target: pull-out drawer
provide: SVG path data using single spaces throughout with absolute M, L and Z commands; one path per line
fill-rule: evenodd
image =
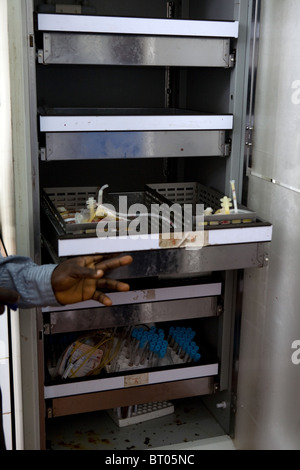
M 232 115 L 224 115 L 202 114 L 195 111 L 167 109 L 156 110 L 136 109 L 106 109 L 89 110 L 79 109 L 58 109 L 56 110 L 49 110 L 49 114 L 44 116 L 40 116 L 40 128 L 41 132 L 113 132 L 146 131 L 167 131 L 232 130 L 233 126 L 233 119 Z
M 150 385 L 144 385 L 133 387 L 129 387 L 113 390 L 58 397 L 53 398 L 47 401 L 47 414 L 48 418 L 52 418 L 74 414 L 90 412 L 97 410 L 102 410 L 131 405 L 140 404 L 147 402 L 170 400 L 195 396 L 208 395 L 214 393 L 214 376 L 208 376 L 195 379 L 178 380 Z
M 131 208 L 131 199 L 142 205 L 147 218 L 147 224 L 143 224 L 145 219 L 138 221 L 138 216 L 134 219 L 126 222 L 125 232 L 111 232 L 99 231 L 99 224 L 91 223 L 81 231 L 81 225 L 73 224 L 67 225 L 52 202 L 59 196 L 59 205 L 67 205 L 62 209 L 68 209 L 68 205 L 71 195 L 75 202 L 78 194 L 85 196 L 87 188 L 83 192 L 78 188 L 47 188 L 46 195 L 42 200 L 42 233 L 59 257 L 83 254 L 133 252 L 143 252 L 143 258 L 138 257 L 133 269 L 141 272 L 137 264 L 145 270 L 143 274 L 153 269 L 156 273 L 173 272 L 184 273 L 228 269 L 235 269 L 258 266 L 262 265 L 260 245 L 271 241 L 272 233 L 272 227 L 270 223 L 257 219 L 247 218 L 247 224 L 242 220 L 230 220 L 231 224 L 209 225 L 203 225 L 180 232 L 172 232 L 168 226 L 169 232 L 160 232 L 161 227 L 157 227 L 157 220 L 166 219 L 152 212 L 152 208 L 161 205 L 160 195 L 154 192 L 128 193 L 123 194 L 128 204 L 126 212 Z M 139 233 L 130 230 L 138 222 L 144 226 L 144 231 Z M 89 198 L 93 193 L 97 200 L 97 191 L 93 189 L 94 193 L 88 192 Z M 147 260 L 148 265 L 144 265 L 143 259 Z M 159 250 L 165 254 L 160 255 Z M 119 212 L 124 213 L 123 209 Z
M 233 63 L 231 52 L 230 38 L 238 38 L 238 22 L 177 20 L 167 19 L 83 16 L 65 15 L 38 14 L 38 29 L 43 32 L 43 49 L 38 52 L 39 62 L 43 64 L 81 64 L 153 66 L 173 66 L 232 67 Z
M 161 158 L 162 155 L 166 157 L 205 156 L 225 156 L 229 154 L 230 150 L 229 140 L 233 125 L 233 119 L 231 115 L 223 115 L 203 114 L 188 110 L 171 108 L 139 109 L 65 109 L 61 108 L 46 111 L 45 115 L 40 115 L 40 131 L 45 134 L 45 146 L 41 151 L 42 159 L 47 161 L 56 160 L 68 160 L 126 158 Z
M 219 372 L 219 366 L 218 353 L 212 339 L 209 344 L 204 332 L 207 327 L 202 322 L 211 318 L 190 319 L 188 309 L 181 313 L 182 320 L 163 322 L 161 317 L 158 322 L 145 323 L 133 325 L 129 318 L 129 324 L 112 328 L 92 330 L 77 332 L 68 332 L 52 335 L 45 335 L 44 346 L 45 350 L 46 370 L 44 391 L 46 399 L 70 396 L 81 394 L 103 392 L 110 390 L 117 390 L 182 380 L 217 376 Z
M 185 318 L 213 317 L 219 314 L 218 298 L 221 294 L 221 283 L 217 282 L 213 283 L 193 284 L 186 279 L 179 280 L 170 287 L 159 287 L 149 288 L 152 280 L 148 278 L 145 283 L 149 286 L 142 290 L 136 290 L 133 283 L 131 291 L 126 293 L 109 293 L 113 303 L 113 307 L 106 307 L 94 301 L 87 301 L 76 304 L 76 309 L 72 306 L 46 307 L 42 309 L 48 319 L 45 329 L 45 334 L 54 334 L 88 329 L 107 328 L 161 321 L 178 320 Z
M 183 131 L 170 132 L 166 131 L 157 131 L 145 130 L 147 131 L 99 132 L 67 132 L 63 133 L 59 132 L 46 132 L 45 137 L 45 146 L 41 150 L 41 159 L 45 161 L 66 160 L 72 161 L 77 160 L 117 159 L 146 158 L 161 158 L 161 154 L 165 157 L 182 157 L 186 156 L 195 157 L 228 156 L 230 149 L 229 139 L 227 137 L 227 131 L 221 130 L 205 130 Z

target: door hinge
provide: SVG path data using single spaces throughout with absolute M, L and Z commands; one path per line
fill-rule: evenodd
M 237 395 L 236 393 L 232 393 L 231 398 L 231 410 L 233 414 L 236 414 L 237 408 Z
M 248 126 L 246 127 L 245 138 L 245 146 L 247 158 L 247 162 L 246 166 L 247 170 L 247 174 L 248 174 L 252 166 L 252 156 L 253 136 L 253 128 L 252 126 Z
M 249 147 L 252 147 L 253 143 L 253 127 L 249 126 L 246 127 L 245 140 L 245 145 Z
M 33 48 L 34 46 L 34 36 L 33 34 L 29 34 L 29 47 Z

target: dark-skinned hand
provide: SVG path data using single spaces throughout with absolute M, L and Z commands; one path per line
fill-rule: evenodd
M 131 256 L 114 257 L 109 257 L 102 255 L 96 255 L 94 256 L 84 256 L 72 258 L 60 263 L 53 272 L 51 281 L 54 293 L 58 302 L 64 305 L 90 300 L 95 300 L 107 306 L 113 305 L 111 299 L 102 290 L 126 292 L 130 289 L 129 284 L 106 277 L 106 274 L 117 268 L 129 265 L 133 261 Z
M 112 305 L 111 298 L 101 290 L 127 292 L 131 287 L 126 283 L 106 277 L 106 274 L 115 269 L 120 267 L 129 265 L 133 261 L 131 256 L 123 256 L 118 258 L 114 256 L 96 255 L 94 256 L 83 256 L 71 258 L 60 263 L 54 270 L 52 274 L 51 281 L 54 294 L 58 302 L 63 305 L 71 304 L 88 300 L 94 300 L 99 302 L 106 306 Z M 5 305 L 18 303 L 19 295 L 15 290 L 0 288 L 0 315 L 4 312 Z

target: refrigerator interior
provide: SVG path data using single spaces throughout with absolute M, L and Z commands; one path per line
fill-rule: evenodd
M 37 126 L 39 198 L 45 188 L 79 188 L 108 186 L 107 193 L 143 193 L 146 186 L 195 182 L 232 198 L 230 180 L 235 180 L 238 203 L 242 204 L 249 39 L 247 32 L 251 22 L 252 2 L 242 1 L 238 5 L 232 0 L 132 1 L 92 1 L 60 4 L 35 0 L 34 11 L 36 62 L 32 72 L 36 89 L 36 107 L 31 110 Z M 101 308 L 92 303 L 59 309 L 47 308 L 38 311 L 38 345 L 41 448 L 55 448 L 58 438 L 68 441 L 67 435 L 86 433 L 88 423 L 102 423 L 96 437 L 87 434 L 87 442 L 96 439 L 98 448 L 148 448 L 162 445 L 153 431 L 161 425 L 167 432 L 163 441 L 168 445 L 234 434 L 236 369 L 243 274 L 243 268 L 264 266 L 264 246 L 271 238 L 271 225 L 258 217 L 256 221 L 235 220 L 236 226 L 208 223 L 204 248 L 198 250 L 174 249 L 170 246 L 134 250 L 133 266 L 115 274 L 131 283 L 133 294 L 120 299 L 115 295 L 113 308 Z M 201 352 L 200 362 L 167 365 L 156 362 L 142 367 L 135 362 L 130 370 L 107 370 L 103 367 L 96 376 L 68 377 L 67 368 L 60 376 L 55 373 L 65 350 L 81 338 L 104 334 L 114 338 L 131 333 L 135 327 L 162 329 L 168 338 L 170 326 L 194 329 Z M 43 236 L 35 248 L 42 262 L 55 262 L 68 255 L 62 247 L 70 248 L 72 237 L 58 229 L 41 207 L 40 222 L 34 229 Z M 195 47 L 203 48 L 200 67 L 192 54 L 187 59 L 183 53 L 167 58 L 157 52 L 164 47 L 176 47 L 196 38 L 185 32 L 164 34 L 159 21 L 169 19 L 178 31 L 188 20 L 211 28 L 211 22 L 217 22 L 206 36 L 197 38 Z M 132 418 L 132 407 L 153 402 L 172 403 L 175 412 L 122 429 L 106 410 Z M 85 28 L 104 17 L 127 20 L 124 31 L 107 34 L 72 31 L 70 25 L 74 19 Z M 101 58 L 89 52 L 90 33 L 107 44 Z M 79 244 L 69 255 L 85 254 L 86 246 L 96 238 L 93 233 L 87 237 L 75 236 Z M 206 42 L 222 54 L 224 65 L 211 64 Z M 150 19 L 150 34 L 144 28 L 140 34 L 128 32 L 129 23 L 141 27 L 140 19 Z M 210 31 L 224 25 L 231 31 L 230 37 L 213 39 Z M 55 15 L 66 14 L 66 31 L 55 32 Z M 140 54 L 123 55 L 125 46 L 115 45 L 116 38 L 129 46 L 131 53 L 136 46 Z M 108 442 L 107 431 L 110 424 L 117 444 Z M 147 54 L 151 45 L 157 49 L 155 59 Z M 127 251 L 127 245 L 119 243 L 117 252 Z M 238 37 L 235 32 L 236 21 L 240 25 Z M 83 428 L 76 432 L 81 419 Z M 63 45 L 74 44 L 74 50 Z M 130 432 L 130 439 L 125 439 L 126 432 Z M 159 32 L 151 35 L 151 28 Z

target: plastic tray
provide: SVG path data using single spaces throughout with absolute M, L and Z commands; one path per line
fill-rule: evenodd
M 91 197 L 98 201 L 98 193 L 100 188 L 96 187 L 59 187 L 57 188 L 44 188 L 42 194 L 41 199 L 42 207 L 46 215 L 50 216 L 62 233 L 69 234 L 90 234 L 96 231 L 98 222 L 76 223 L 72 220 L 71 224 L 64 216 L 63 207 L 69 213 L 75 213 L 87 207 L 86 202 Z M 109 193 L 105 193 L 103 204 L 109 204 L 114 207 L 121 220 L 127 220 L 128 224 L 138 215 L 131 216 L 127 214 L 119 213 L 122 209 L 119 205 L 119 196 L 126 196 L 127 200 L 127 208 L 134 204 L 142 204 L 147 210 L 147 214 L 151 214 L 151 204 L 161 204 L 167 201 L 154 191 L 145 189 L 145 191 L 137 192 Z M 157 232 L 161 227 L 161 223 L 157 223 Z M 151 223 L 149 216 L 149 226 Z M 116 224 L 118 229 L 118 221 Z
M 204 204 L 204 209 L 211 207 L 214 212 L 222 207 L 220 200 L 225 195 L 213 189 L 196 182 L 186 182 L 182 183 L 174 183 L 152 184 L 147 185 L 148 188 L 156 192 L 158 196 L 164 197 L 170 204 L 180 204 L 181 207 L 185 204 L 192 204 L 193 208 L 193 222 L 195 223 L 196 204 Z M 256 221 L 256 213 L 239 204 L 238 207 L 238 213 L 236 213 L 232 210 L 230 214 L 220 214 L 204 215 L 204 225 L 214 226 L 223 225 L 235 225 L 252 223 Z

